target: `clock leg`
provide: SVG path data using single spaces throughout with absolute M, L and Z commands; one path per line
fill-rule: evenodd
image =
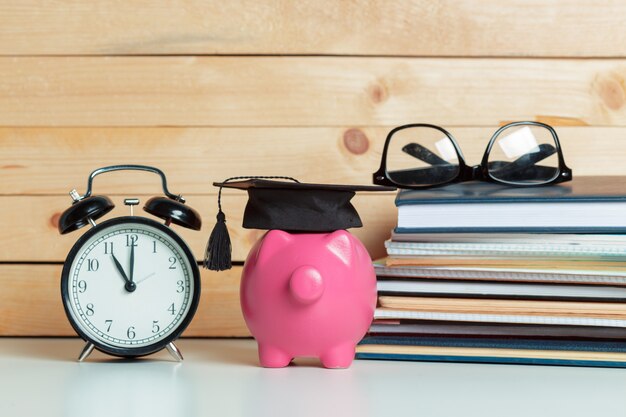
M 95 346 L 91 343 L 87 342 L 84 347 L 80 355 L 79 354 L 78 362 L 81 362 L 85 360 L 92 352 Z
M 165 346 L 166 347 L 168 351 L 178 362 L 182 362 L 183 361 L 183 357 L 181 352 L 180 351 L 173 342 L 172 342 Z

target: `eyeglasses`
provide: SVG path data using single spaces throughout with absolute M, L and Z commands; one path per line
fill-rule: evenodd
M 397 127 L 389 132 L 384 146 L 380 168 L 373 176 L 373 184 L 388 185 L 402 188 L 417 189 L 439 186 L 446 184 L 477 180 L 517 186 L 534 186 L 561 183 L 572 179 L 572 170 L 566 166 L 557 134 L 551 126 L 539 122 L 524 121 L 510 123 L 499 128 L 490 139 L 480 165 L 468 166 L 456 141 L 449 132 L 438 126 L 427 124 L 410 124 Z

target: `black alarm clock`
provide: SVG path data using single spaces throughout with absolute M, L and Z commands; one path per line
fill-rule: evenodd
M 201 230 L 201 219 L 198 213 L 186 205 L 183 196 L 169 193 L 165 174 L 157 168 L 140 165 L 117 165 L 97 169 L 90 174 L 85 195 L 81 195 L 73 189 L 69 194 L 75 202 L 59 217 L 59 233 L 66 234 L 87 225 L 93 226 L 72 247 L 64 264 L 61 279 L 61 295 L 66 315 L 77 334 L 87 342 L 78 359 L 82 362 L 95 348 L 110 355 L 125 357 L 136 357 L 151 354 L 165 348 L 178 360 L 182 360 L 182 354 L 173 343 L 187 327 L 196 312 L 200 295 L 200 274 L 196 260 L 188 246 L 179 235 L 169 227 L 171 223 L 195 230 Z M 163 220 L 164 224 L 148 218 L 133 216 L 133 207 L 140 202 L 135 198 L 127 198 L 123 202 L 130 207 L 130 216 L 118 217 L 96 224 L 96 221 L 114 208 L 113 202 L 106 196 L 92 194 L 93 179 L 103 173 L 121 170 L 136 170 L 152 172 L 160 176 L 165 196 L 152 197 L 146 203 L 143 210 Z

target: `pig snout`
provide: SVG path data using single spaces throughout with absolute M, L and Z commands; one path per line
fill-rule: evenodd
M 298 302 L 306 305 L 314 302 L 320 298 L 324 291 L 324 281 L 322 276 L 318 270 L 311 266 L 300 266 L 292 272 L 289 282 L 289 286 L 291 294 Z

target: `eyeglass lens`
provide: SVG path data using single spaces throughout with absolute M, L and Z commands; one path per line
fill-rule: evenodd
M 559 166 L 557 145 L 551 132 L 544 127 L 533 125 L 515 125 L 502 130 L 496 138 L 488 158 L 488 171 L 491 177 L 502 182 L 527 185 L 536 184 L 541 184 L 552 181 L 559 173 Z
M 449 182 L 458 176 L 459 170 L 459 162 L 456 150 L 452 142 L 445 133 L 437 129 L 429 127 L 410 127 L 396 131 L 390 139 L 388 147 L 386 163 L 388 177 L 394 182 L 400 185 L 415 186 L 428 186 L 441 184 Z

